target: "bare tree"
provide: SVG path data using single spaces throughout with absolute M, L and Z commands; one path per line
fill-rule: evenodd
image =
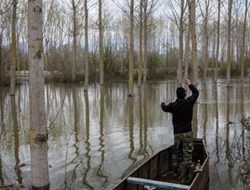
M 188 70 L 190 62 L 190 28 L 189 30 L 190 25 L 188 25 L 188 28 L 186 32 L 185 43 L 185 57 L 184 55 L 185 59 L 184 64 L 185 65 L 184 68 L 184 78 L 188 78 Z
M 176 25 L 179 31 L 179 35 L 178 42 L 179 46 L 178 55 L 177 74 L 177 81 L 180 85 L 183 77 L 183 62 L 184 62 L 183 58 L 184 52 L 183 54 L 184 48 L 184 39 L 185 23 L 185 13 L 187 6 L 187 2 L 183 0 L 173 0 L 171 1 L 166 1 L 168 6 L 172 11 L 172 16 L 173 14 L 174 19 L 171 19 Z M 178 11 L 174 8 L 178 6 L 179 10 L 180 11 Z M 187 44 L 187 41 L 186 42 Z
M 103 41 L 103 25 L 102 20 L 103 22 L 102 17 L 102 5 L 104 1 L 105 0 L 98 0 L 99 8 L 99 25 L 98 23 L 99 31 L 99 61 L 100 77 L 100 83 L 101 85 L 104 84 L 104 58 Z
M 72 72 L 72 80 L 73 82 L 76 81 L 76 76 L 77 60 L 77 55 L 76 51 L 77 53 L 76 40 L 78 39 L 76 39 L 79 34 L 79 26 L 78 28 L 79 24 L 77 22 L 77 12 L 79 7 L 81 3 L 81 0 L 80 0 L 76 2 L 74 1 L 76 0 L 71 0 L 73 15 L 73 32 L 72 30 L 73 36 L 73 55 Z
M 198 70 L 197 53 L 197 48 L 196 31 L 195 27 L 196 19 L 195 9 L 196 7 L 196 0 L 190 0 L 188 1 L 189 5 L 189 18 L 190 32 L 192 44 L 192 79 L 194 84 L 197 84 L 198 82 Z
M 203 66 L 203 78 L 205 79 L 207 77 L 208 63 L 208 47 L 209 35 L 208 24 L 209 16 L 209 12 L 211 12 L 210 7 L 210 0 L 205 0 L 201 2 L 200 0 L 199 0 L 200 8 L 202 17 L 203 17 L 204 31 L 203 35 L 204 39 L 203 52 L 203 60 L 202 58 Z M 204 12 L 203 9 L 200 7 L 203 7 L 205 8 Z M 205 4 L 202 4 L 203 3 Z
M 214 76 L 215 80 L 217 80 L 218 74 L 218 68 L 219 56 L 220 40 L 220 20 L 221 6 L 221 2 L 222 1 L 218 0 L 218 7 L 217 22 L 217 26 L 216 31 L 217 35 L 216 46 L 216 50 L 215 65 L 215 71 Z
M 17 18 L 16 14 L 17 10 L 17 0 L 13 0 L 12 3 L 12 14 L 11 29 L 11 33 L 12 37 L 11 38 L 11 45 L 12 59 L 10 69 L 10 95 L 15 95 L 16 76 L 16 72 L 17 58 L 17 48 L 16 31 L 16 22 Z
M 84 0 L 84 4 L 85 18 L 85 39 L 84 56 L 85 68 L 84 73 L 85 71 L 84 75 L 85 77 L 84 86 L 84 90 L 86 91 L 88 90 L 89 76 L 89 52 L 88 35 L 88 0 Z
M 156 6 L 156 1 L 154 0 L 143 0 L 143 5 L 142 3 L 143 9 L 143 26 L 144 24 L 143 31 L 143 47 L 144 45 L 143 52 L 143 82 L 146 82 L 147 78 L 147 59 L 148 45 L 148 41 L 150 22 L 149 18 L 151 17 L 154 10 L 155 4 Z
M 138 69 L 138 87 L 141 87 L 142 77 L 142 65 L 143 49 L 142 51 L 143 47 L 143 43 L 142 45 L 143 41 L 143 0 L 140 0 L 139 11 L 139 52 Z
M 34 189 L 49 189 L 50 185 L 49 179 L 48 152 L 48 132 L 46 124 L 45 104 L 44 85 L 44 77 L 43 42 L 43 14 L 42 10 L 43 0 L 34 0 L 32 1 L 28 1 L 28 43 L 29 51 L 28 49 L 29 69 L 29 87 L 30 121 L 30 145 L 31 163 L 31 167 L 32 185 Z
M 228 25 L 227 34 L 227 75 L 226 73 L 227 85 L 231 84 L 230 83 L 231 77 L 231 65 L 232 59 L 231 55 L 232 43 L 231 34 L 232 26 L 231 28 L 232 22 L 231 24 L 232 16 L 232 8 L 233 0 L 229 0 L 228 3 L 228 20 L 227 27 Z
M 130 24 L 129 41 L 129 71 L 128 90 L 128 94 L 129 96 L 133 96 L 133 86 L 134 64 L 134 0 L 130 0 L 130 17 L 129 15 L 130 20 Z
M 246 51 L 246 36 L 247 24 L 247 20 L 248 12 L 249 4 L 248 0 L 245 0 L 245 11 L 243 24 L 242 39 L 242 47 L 239 49 L 241 49 L 240 58 L 241 72 L 240 76 L 241 74 L 241 80 L 245 79 L 244 78 L 244 73 L 245 71 L 244 66 Z

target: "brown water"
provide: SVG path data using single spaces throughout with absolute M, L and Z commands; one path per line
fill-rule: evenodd
M 160 107 L 161 101 L 169 102 L 175 100 L 175 90 L 177 86 L 173 80 L 146 84 L 140 89 L 134 88 L 135 95 L 132 99 L 127 97 L 127 83 L 106 84 L 103 88 L 95 84 L 90 85 L 89 92 L 84 92 L 82 84 L 54 84 L 46 85 L 46 99 L 47 119 L 50 133 L 49 142 L 49 156 L 51 189 L 81 189 L 110 190 L 124 176 L 144 159 L 160 150 L 169 146 L 173 143 L 173 133 L 171 121 L 171 115 L 163 112 Z M 243 117 L 250 116 L 250 82 L 245 80 L 244 84 L 233 82 L 231 87 L 227 88 L 224 79 L 215 83 L 208 81 L 199 81 L 198 87 L 200 94 L 194 112 L 193 128 L 195 137 L 203 138 L 210 155 L 210 190 L 217 190 L 250 189 L 250 166 L 249 162 L 250 154 L 249 144 L 250 140 L 250 132 L 244 129 L 240 122 Z M 29 122 L 28 84 L 24 84 L 17 89 L 15 100 L 8 95 L 9 88 L 0 87 L 0 185 L 7 185 L 16 182 L 30 184 L 30 164 L 28 140 Z

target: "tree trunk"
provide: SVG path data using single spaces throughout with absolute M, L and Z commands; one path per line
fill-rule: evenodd
M 190 30 L 189 27 L 186 35 L 185 50 L 185 64 L 184 77 L 187 78 L 188 78 L 188 74 L 190 59 Z
M 209 36 L 208 31 L 208 22 L 209 14 L 208 16 L 209 12 L 209 0 L 205 0 L 205 8 L 204 23 L 204 39 L 205 37 L 204 41 L 205 45 L 204 43 L 204 68 L 203 79 L 206 79 L 207 75 L 208 65 L 208 37 L 209 39 L 208 34 Z
M 245 12 L 243 26 L 242 42 L 241 53 L 240 59 L 241 71 L 241 80 L 244 80 L 244 71 L 245 73 L 244 66 L 245 59 L 246 49 L 246 34 L 247 22 L 248 6 L 249 6 L 248 4 L 248 0 L 245 0 Z
M 2 48 L 3 34 L 1 29 L 0 34 L 0 83 L 3 79 L 4 77 L 3 74 L 4 76 L 2 65 Z
M 142 58 L 143 54 L 142 50 L 143 46 L 142 47 L 143 31 L 143 0 L 140 0 L 140 5 L 139 26 L 139 56 L 138 71 L 138 86 L 141 87 L 142 79 Z
M 99 0 L 98 3 L 99 1 L 99 26 L 98 24 L 99 30 L 99 61 L 100 77 L 100 83 L 101 85 L 104 84 L 104 58 L 103 41 L 103 32 L 102 15 L 102 4 L 103 0 Z
M 134 65 L 134 33 L 134 0 L 130 0 L 130 30 L 129 37 L 130 35 L 129 50 L 129 73 L 128 90 L 128 94 L 129 96 L 133 96 L 133 81 Z
M 183 41 L 184 25 L 184 2 L 183 0 L 181 1 L 181 5 L 180 10 L 181 8 L 179 23 L 179 44 L 178 61 L 177 76 L 177 80 L 180 85 L 182 82 L 182 76 L 183 78 L 182 74 L 183 60 Z
M 227 81 L 226 80 L 228 86 L 230 84 L 231 76 L 231 61 L 232 63 L 231 56 L 231 52 L 232 54 L 231 49 L 232 49 L 231 46 L 232 46 L 231 41 L 232 41 L 231 38 L 231 22 L 232 10 L 232 6 L 233 0 L 229 0 L 228 9 L 228 29 L 227 44 L 228 48 L 227 46 L 227 75 L 226 73 L 227 79 L 226 77 Z
M 34 189 L 49 189 L 50 185 L 49 179 L 48 160 L 48 146 L 47 142 L 48 138 L 48 132 L 46 124 L 45 106 L 44 83 L 44 71 L 43 48 L 43 11 L 42 13 L 43 1 L 41 0 L 35 0 L 31 1 L 28 1 L 28 43 L 29 51 L 28 49 L 29 71 L 29 93 L 30 115 L 30 145 L 31 163 L 31 167 L 32 185 Z
M 148 49 L 147 45 L 148 29 L 147 24 L 148 20 L 147 11 L 147 7 L 148 3 L 147 0 L 143 0 L 144 12 L 143 10 L 144 16 L 143 15 L 144 21 L 144 30 L 143 34 L 144 38 L 143 43 L 144 48 L 143 53 L 143 82 L 146 82 L 147 78 L 147 49 Z
M 17 0 L 13 0 L 13 2 L 12 9 L 13 7 L 12 14 L 11 32 L 12 37 L 11 40 L 11 47 L 12 59 L 10 69 L 10 95 L 15 95 L 16 76 L 16 71 L 17 59 L 17 55 L 16 44 L 17 46 L 16 39 L 16 16 L 17 4 Z
M 216 51 L 215 66 L 215 72 L 214 76 L 216 82 L 217 81 L 218 75 L 218 68 L 219 56 L 220 40 L 220 18 L 221 4 L 220 0 L 218 0 L 218 13 L 217 28 L 217 34 L 216 47 Z
M 198 82 L 198 71 L 197 54 L 197 44 L 196 37 L 195 22 L 196 18 L 195 13 L 196 1 L 194 0 L 189 0 L 189 17 L 190 31 L 192 43 L 192 80 L 194 84 L 197 84 Z
M 84 90 L 86 91 L 88 90 L 89 76 L 89 57 L 88 50 L 89 52 L 88 48 L 89 50 L 88 43 L 88 0 L 86 0 L 84 1 L 85 17 L 85 43 L 84 54 L 85 68 L 85 72 L 84 76 L 85 74 Z
M 76 80 L 76 42 L 77 32 L 76 13 L 76 7 L 75 2 L 76 1 L 72 0 L 73 16 L 73 56 L 72 71 L 72 82 L 75 82 Z

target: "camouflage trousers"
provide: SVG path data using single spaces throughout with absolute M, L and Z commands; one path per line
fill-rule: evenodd
M 173 162 L 173 167 L 176 168 L 178 167 L 181 162 L 186 166 L 188 167 L 192 165 L 192 161 L 193 143 L 193 133 L 191 132 L 186 132 L 188 133 L 175 134 L 174 137 L 174 143 Z

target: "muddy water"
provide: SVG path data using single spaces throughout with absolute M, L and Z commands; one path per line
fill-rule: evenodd
M 83 85 L 50 84 L 45 86 L 47 122 L 49 127 L 49 156 L 51 189 L 93 189 L 98 190 L 105 189 L 110 190 L 124 176 L 144 159 L 162 149 L 173 144 L 173 133 L 170 114 L 165 113 L 159 108 L 162 101 L 169 102 L 175 100 L 175 92 L 176 86 L 175 81 L 169 81 L 145 84 L 141 89 L 134 88 L 135 95 L 132 99 L 127 97 L 127 83 L 119 83 L 107 84 L 101 87 L 95 84 L 90 85 L 88 92 L 83 91 Z M 200 96 L 194 110 L 193 127 L 195 137 L 203 138 L 210 155 L 210 189 L 214 190 L 219 189 L 250 189 L 250 178 L 249 174 L 250 168 L 249 160 L 250 156 L 250 133 L 241 125 L 240 120 L 244 117 L 250 116 L 250 84 L 248 80 L 243 83 L 232 82 L 231 86 L 227 87 L 224 79 L 216 82 L 208 81 L 199 81 L 198 88 L 200 92 Z M 29 123 L 28 83 L 18 87 L 16 96 L 12 99 L 8 94 L 9 88 L 0 87 L 0 185 L 7 185 L 16 182 L 30 184 L 30 164 L 28 139 Z

